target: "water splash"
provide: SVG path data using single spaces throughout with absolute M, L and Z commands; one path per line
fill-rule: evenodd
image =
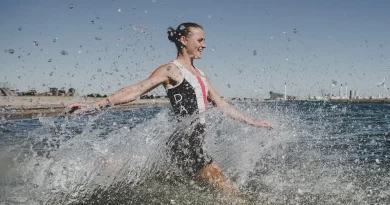
M 1 202 L 29 204 L 81 204 L 104 203 L 118 204 L 129 203 L 138 204 L 147 203 L 208 204 L 230 204 L 229 199 L 217 190 L 187 177 L 169 163 L 165 143 L 173 131 L 171 114 L 168 108 L 146 108 L 140 109 L 115 111 L 111 110 L 82 116 L 41 118 L 34 120 L 24 120 L 12 122 L 1 122 L 2 144 L 0 186 Z M 206 112 L 207 128 L 205 147 L 208 153 L 222 168 L 233 186 L 250 196 L 253 205 L 266 203 L 279 204 L 303 203 L 312 204 L 324 203 L 328 204 L 347 203 L 384 203 L 389 200 L 387 183 L 390 178 L 385 155 L 371 155 L 369 147 L 384 146 L 386 136 L 380 136 L 386 129 L 387 118 L 374 123 L 379 126 L 353 128 L 349 122 L 362 119 L 359 113 L 350 113 L 354 110 L 367 111 L 368 108 L 359 107 L 355 108 L 344 104 L 294 103 L 256 103 L 232 101 L 236 108 L 257 119 L 267 119 L 276 128 L 272 132 L 252 127 L 230 119 L 218 109 L 210 109 Z M 363 133 L 378 133 L 376 138 L 367 139 Z M 191 125 L 184 125 L 181 129 L 189 129 Z

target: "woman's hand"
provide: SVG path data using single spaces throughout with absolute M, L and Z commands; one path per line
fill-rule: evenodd
M 256 127 L 265 128 L 269 130 L 273 130 L 273 128 L 270 123 L 264 120 L 253 120 L 253 121 L 252 125 Z
M 93 104 L 88 103 L 76 102 L 78 103 L 73 103 L 67 106 L 66 105 L 65 112 L 68 113 L 73 114 L 71 113 L 78 114 L 85 113 L 97 110 L 98 108 L 98 106 Z

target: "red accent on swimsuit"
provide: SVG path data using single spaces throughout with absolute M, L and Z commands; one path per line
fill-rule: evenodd
M 205 108 L 207 108 L 207 97 L 206 93 L 205 86 L 202 80 L 199 76 L 196 76 L 197 79 L 201 87 L 202 91 L 203 97 Z

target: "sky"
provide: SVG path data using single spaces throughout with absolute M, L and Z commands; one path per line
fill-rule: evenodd
M 167 38 L 167 30 L 169 26 L 175 27 L 184 22 L 196 22 L 204 27 L 207 48 L 203 52 L 203 58 L 195 61 L 195 65 L 203 69 L 210 79 L 212 85 L 221 96 L 232 97 L 268 98 L 270 91 L 283 93 L 286 82 L 287 94 L 302 97 L 319 95 L 332 92 L 336 96 L 342 90 L 357 90 L 360 96 L 390 96 L 390 91 L 375 84 L 382 83 L 385 76 L 390 77 L 390 1 L 384 0 L 363 1 L 317 0 L 235 0 L 200 0 L 196 1 L 178 0 L 3 0 L 0 9 L 0 60 L 0 86 L 4 83 L 22 91 L 34 88 L 39 92 L 47 92 L 50 87 L 67 88 L 74 87 L 80 95 L 92 93 L 110 94 L 123 87 L 132 85 L 146 78 L 158 67 L 176 58 L 176 48 Z M 165 89 L 161 86 L 149 94 L 165 95 Z M 390 87 L 390 79 L 386 79 L 385 85 Z

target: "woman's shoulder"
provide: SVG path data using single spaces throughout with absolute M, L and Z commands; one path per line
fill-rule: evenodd
M 159 66 L 156 70 L 157 72 L 157 70 L 162 71 L 172 71 L 172 68 L 178 67 L 176 65 L 170 62 Z
M 164 64 L 158 67 L 153 73 L 153 75 L 166 76 L 170 78 L 171 78 L 180 74 L 180 72 L 176 65 L 172 63 L 169 62 L 169 63 Z

